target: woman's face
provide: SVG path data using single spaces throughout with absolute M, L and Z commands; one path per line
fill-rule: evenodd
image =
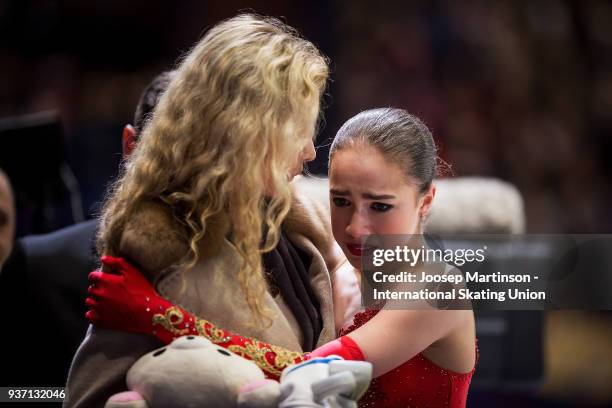
M 368 235 L 420 234 L 420 221 L 430 208 L 435 192 L 434 186 L 425 195 L 419 195 L 417 183 L 408 183 L 400 167 L 388 161 L 379 150 L 370 146 L 354 146 L 336 152 L 330 164 L 329 172 L 331 217 L 333 234 L 351 264 L 357 269 L 361 269 L 361 256 L 364 250 L 362 239 Z
M 319 111 L 319 104 L 317 100 L 304 108 L 306 115 L 295 120 L 297 137 L 296 144 L 298 144 L 300 149 L 299 149 L 297 154 L 290 163 L 288 173 L 289 182 L 296 176 L 302 173 L 304 166 L 307 162 L 313 161 L 316 157 L 316 151 L 314 145 L 314 139 L 316 123 Z
M 299 141 L 301 149 L 289 160 L 289 165 L 286 171 L 286 178 L 289 183 L 298 175 L 301 174 L 305 164 L 306 163 L 315 159 L 316 153 L 312 139 L 303 139 Z M 271 197 L 274 196 L 276 191 L 271 181 L 271 177 L 270 173 L 265 173 L 264 178 L 264 192 L 267 197 Z
M 288 175 L 289 181 L 290 181 L 296 176 L 302 173 L 304 166 L 307 162 L 313 161 L 316 157 L 316 153 L 313 140 L 311 139 L 304 139 L 299 143 L 303 144 L 301 149 L 298 153 L 297 156 L 290 167 Z

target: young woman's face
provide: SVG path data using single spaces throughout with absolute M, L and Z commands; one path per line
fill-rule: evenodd
M 419 194 L 416 183 L 408 183 L 400 167 L 388 161 L 378 149 L 368 146 L 355 146 L 336 152 L 330 164 L 329 176 L 331 217 L 333 234 L 351 264 L 361 270 L 361 256 L 364 251 L 362 238 L 369 235 L 420 234 L 420 219 L 429 210 L 435 191 L 433 187 L 424 195 Z

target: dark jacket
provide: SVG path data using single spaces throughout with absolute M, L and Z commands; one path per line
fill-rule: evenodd
M 71 360 L 87 329 L 87 322 L 84 316 L 86 309 L 84 304 L 87 288 L 87 274 L 96 267 L 93 244 L 97 222 L 92 220 L 74 225 L 48 234 L 24 237 L 16 242 L 11 257 L 0 274 L 0 298 L 5 322 L 0 339 L 0 352 L 3 368 L 0 372 L 0 386 L 64 386 Z

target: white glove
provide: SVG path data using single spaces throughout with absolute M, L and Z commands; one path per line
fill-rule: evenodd
M 349 408 L 357 407 L 357 402 L 366 391 L 370 383 L 372 376 L 372 367 L 371 363 L 362 361 L 352 361 L 338 360 L 330 362 L 329 367 L 329 377 L 313 383 L 312 387 L 315 401 L 320 401 L 324 407 L 337 408 L 335 407 Z
M 285 408 L 340 407 L 344 408 L 355 407 L 358 399 L 366 390 L 371 379 L 372 367 L 370 363 L 358 361 L 345 361 L 337 356 L 330 356 L 323 358 L 316 358 L 285 368 L 280 380 L 281 386 L 281 401 L 278 408 Z

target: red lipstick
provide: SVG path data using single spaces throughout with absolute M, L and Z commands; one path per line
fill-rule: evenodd
M 368 248 L 369 247 L 363 247 L 362 245 L 358 244 L 352 244 L 346 243 L 347 248 L 352 255 L 355 256 L 361 257 Z

